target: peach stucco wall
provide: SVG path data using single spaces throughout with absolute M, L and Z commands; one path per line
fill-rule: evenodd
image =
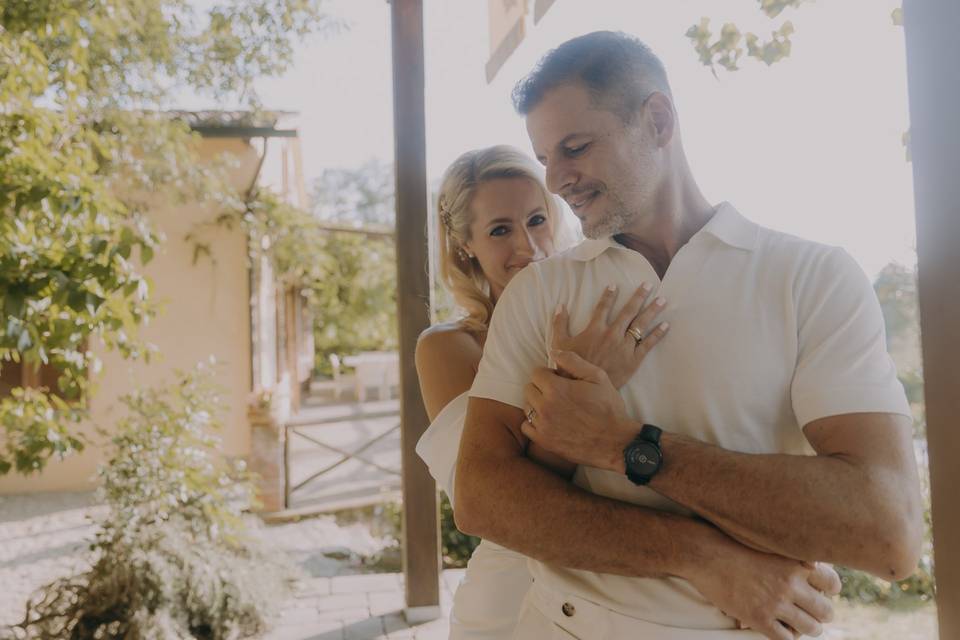
M 160 357 L 150 363 L 125 361 L 119 354 L 98 349 L 103 360 L 103 369 L 96 379 L 98 386 L 90 402 L 91 423 L 85 426 L 86 433 L 93 433 L 95 425 L 108 430 L 123 410 L 116 400 L 123 394 L 140 387 L 160 384 L 170 380 L 174 370 L 191 368 L 199 361 L 214 357 L 219 362 L 217 383 L 224 391 L 227 410 L 223 417 L 224 453 L 231 456 L 249 454 L 250 432 L 246 416 L 251 383 L 250 320 L 247 243 L 244 231 L 236 225 L 232 230 L 205 224 L 199 238 L 210 245 L 211 255 L 193 263 L 194 245 L 184 239 L 187 234 L 215 217 L 217 212 L 208 207 L 189 205 L 174 208 L 158 208 L 148 213 L 155 228 L 165 233 L 166 242 L 145 270 L 152 283 L 152 298 L 161 303 L 161 312 L 142 330 L 142 336 L 159 348 Z M 0 478 L 0 494 L 32 492 L 85 490 L 94 487 L 96 466 L 103 460 L 103 449 L 92 445 L 85 452 L 62 461 L 52 460 L 41 474 L 27 477 L 10 474 Z M 205 160 L 225 152 L 235 156 L 239 164 L 233 171 L 234 187 L 246 191 L 256 174 L 260 154 L 249 144 L 239 139 L 206 139 L 201 142 L 201 155 Z

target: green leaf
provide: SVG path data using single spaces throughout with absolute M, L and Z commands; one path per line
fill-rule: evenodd
M 85 296 L 85 308 L 90 315 L 95 315 L 102 304 L 105 300 L 104 298 L 88 292 Z
M 69 308 L 75 312 L 79 313 L 85 311 L 86 301 L 86 292 L 78 288 L 72 288 L 67 297 L 67 304 Z
M 25 296 L 23 292 L 17 289 L 13 289 L 8 291 L 4 299 L 4 309 L 6 314 L 20 319 L 23 315 L 25 306 Z
M 891 16 L 892 21 L 895 26 L 903 26 L 903 11 L 901 7 L 893 9 Z

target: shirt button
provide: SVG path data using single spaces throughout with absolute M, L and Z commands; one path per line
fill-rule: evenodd
M 574 605 L 568 602 L 564 602 L 561 608 L 562 613 L 566 616 L 571 618 L 575 613 L 575 609 Z

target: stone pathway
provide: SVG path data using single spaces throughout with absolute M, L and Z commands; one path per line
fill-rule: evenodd
M 55 493 L 42 496 L 0 496 L 0 591 L 0 625 L 7 625 L 22 619 L 27 598 L 37 588 L 59 577 L 89 568 L 85 560 L 88 541 L 93 538 L 96 528 L 89 518 L 103 508 L 93 506 L 92 493 Z
M 399 638 L 421 640 L 446 640 L 449 630 L 446 618 L 452 593 L 462 574 L 462 570 L 448 570 L 443 573 L 441 589 L 441 604 L 444 615 L 441 619 L 415 626 L 408 625 L 403 615 L 404 599 L 401 574 L 374 574 L 341 576 L 330 578 L 311 578 L 300 583 L 295 597 L 283 613 L 277 627 L 264 636 L 264 640 L 370 640 L 382 638 Z

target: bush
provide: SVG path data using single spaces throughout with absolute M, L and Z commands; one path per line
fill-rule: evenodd
M 440 491 L 440 533 L 441 551 L 445 568 L 463 568 L 482 539 L 460 532 L 455 525 L 452 506 L 447 495 Z M 377 520 L 375 527 L 377 535 L 393 539 L 394 543 L 390 545 L 389 550 L 395 550 L 397 553 L 386 553 L 387 558 L 399 554 L 402 536 L 402 505 L 398 503 L 387 503 L 377 508 L 374 513 Z M 382 567 L 383 559 L 377 559 L 377 564 Z
M 445 566 L 461 568 L 465 567 L 474 550 L 480 542 L 480 538 L 462 533 L 456 526 L 454 519 L 453 509 L 448 497 L 445 493 L 441 493 L 440 507 L 441 535 L 442 552 Z
M 227 464 L 218 454 L 219 440 L 207 432 L 217 424 L 218 395 L 211 385 L 209 370 L 199 367 L 167 388 L 144 390 L 122 398 L 130 414 L 121 421 L 112 442 L 112 456 L 99 472 L 102 483 L 100 496 L 110 508 L 92 545 L 91 570 L 59 580 L 38 591 L 28 603 L 25 619 L 6 633 L 19 638 L 121 638 L 132 640 L 195 638 L 217 640 L 255 634 L 265 629 L 267 619 L 287 590 L 286 570 L 248 537 L 241 511 L 250 505 L 252 485 L 243 469 Z
M 841 567 L 835 567 L 842 580 L 841 597 L 848 600 L 868 604 L 882 604 L 892 606 L 914 602 L 927 602 L 935 599 L 935 586 L 932 539 L 931 533 L 932 529 L 929 484 L 929 477 L 925 471 L 927 467 L 925 455 L 920 460 L 923 473 L 924 526 L 925 532 L 920 563 L 910 578 L 896 582 L 889 582 L 866 573 Z
M 920 602 L 932 601 L 935 597 L 934 580 L 931 568 L 922 564 L 910 578 L 896 582 L 889 582 L 860 571 L 839 567 L 835 567 L 842 580 L 841 598 L 851 601 L 866 604 L 880 604 L 890 606 Z
M 321 255 L 330 264 L 322 280 L 310 289 L 310 299 L 314 312 L 315 372 L 327 376 L 333 375 L 329 358 L 330 354 L 343 356 L 365 351 L 393 350 L 397 348 L 396 254 L 394 244 L 381 239 L 346 233 L 326 232 L 313 255 Z

